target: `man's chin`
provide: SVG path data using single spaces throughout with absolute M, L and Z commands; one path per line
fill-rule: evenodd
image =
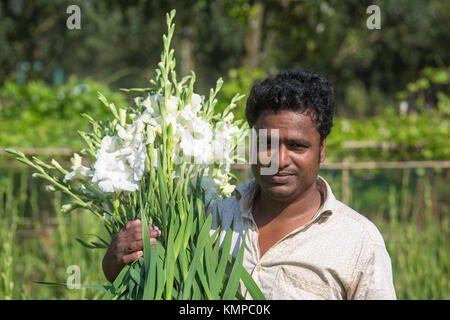
M 296 190 L 289 185 L 283 184 L 275 185 L 277 184 L 273 185 L 265 186 L 264 191 L 266 195 L 275 200 L 282 201 L 287 201 L 293 198 L 295 195 Z

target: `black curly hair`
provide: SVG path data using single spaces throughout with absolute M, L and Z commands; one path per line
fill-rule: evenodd
M 316 72 L 302 69 L 282 71 L 272 79 L 268 78 L 260 83 L 254 84 L 247 100 L 245 113 L 247 121 L 250 127 L 253 127 L 262 111 L 270 110 L 276 112 L 283 110 L 297 111 L 301 113 L 305 113 L 310 116 L 320 135 L 320 141 L 322 142 L 330 132 L 333 125 L 334 105 L 335 100 L 333 86 L 325 77 Z

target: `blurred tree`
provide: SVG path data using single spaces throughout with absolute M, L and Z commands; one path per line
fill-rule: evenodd
M 4 0 L 0 2 L 0 84 L 11 78 L 21 82 L 31 79 L 42 79 L 52 83 L 55 76 L 62 76 L 65 81 L 72 73 L 81 78 L 89 76 L 114 88 L 121 87 L 145 86 L 159 58 L 162 45 L 161 36 L 165 31 L 164 14 L 174 7 L 177 11 L 174 45 L 177 54 L 178 70 L 183 76 L 193 68 L 197 74 L 197 91 L 205 94 L 220 76 L 228 77 L 228 70 L 243 68 L 249 72 L 248 78 L 252 78 L 252 70 L 261 69 L 264 74 L 273 74 L 282 68 L 305 68 L 315 70 L 327 76 L 336 87 L 338 115 L 363 117 L 382 113 L 382 109 L 393 103 L 392 97 L 408 83 L 418 77 L 425 66 L 445 68 L 449 65 L 450 33 L 447 25 L 450 14 L 450 2 L 437 0 L 423 1 L 407 0 L 389 1 L 385 0 L 313 1 L 273 0 L 205 0 L 169 1 L 121 0 L 116 1 L 98 0 L 75 0 L 45 1 Z M 81 30 L 68 30 L 66 26 L 66 7 L 74 3 L 81 7 Z M 367 14 L 366 9 L 371 3 L 381 7 L 381 30 L 368 30 L 366 26 Z M 59 67 L 63 74 L 54 74 Z
M 446 20 L 450 14 L 450 3 L 445 1 L 420 1 L 406 0 L 394 1 L 345 1 L 330 0 L 321 2 L 303 1 L 271 1 L 266 5 L 265 36 L 272 42 L 267 58 L 262 66 L 265 69 L 274 69 L 299 67 L 312 69 L 323 73 L 335 84 L 338 106 L 338 114 L 347 116 L 379 114 L 386 105 L 390 103 L 388 99 L 418 75 L 425 66 L 435 66 L 444 67 L 449 65 L 449 52 L 450 34 Z M 366 26 L 366 8 L 373 3 L 381 7 L 381 30 L 368 30 Z M 355 94 L 359 96 L 356 100 L 363 101 L 364 105 L 350 104 L 355 101 Z

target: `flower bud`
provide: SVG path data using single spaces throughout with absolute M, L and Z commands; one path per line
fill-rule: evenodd
M 56 190 L 54 186 L 52 185 L 49 185 L 45 186 L 46 191 L 51 192 L 55 192 Z
M 120 125 L 123 126 L 125 126 L 126 122 L 126 116 L 127 114 L 125 109 L 121 108 L 119 110 Z
M 73 166 L 81 166 L 82 164 L 82 157 L 76 153 L 75 152 L 73 158 L 71 158 L 71 162 Z
M 66 204 L 61 207 L 61 212 L 63 213 L 67 213 L 75 209 L 75 206 L 72 204 Z

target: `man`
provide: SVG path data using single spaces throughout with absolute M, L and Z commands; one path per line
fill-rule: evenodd
M 254 85 L 247 101 L 246 118 L 251 128 L 267 130 L 268 150 L 257 150 L 257 163 L 252 165 L 253 180 L 237 188 L 234 196 L 219 203 L 218 207 L 223 229 L 222 237 L 233 222 L 234 242 L 233 254 L 236 254 L 240 240 L 245 235 L 244 265 L 260 288 L 267 299 L 395 299 L 390 259 L 379 231 L 370 221 L 335 198 L 328 183 L 318 175 L 320 165 L 325 159 L 326 137 L 331 131 L 334 108 L 334 92 L 331 84 L 321 74 L 305 70 L 283 71 L 273 79 L 267 79 L 259 84 Z M 103 265 L 105 274 L 110 281 L 114 279 L 126 263 L 133 261 L 142 255 L 142 243 L 139 220 L 129 223 L 114 239 L 104 258 Z M 262 174 L 264 168 L 272 165 L 276 162 L 276 173 L 269 175 Z M 152 242 L 161 234 L 157 228 L 151 227 Z M 271 163 L 262 165 L 264 153 L 271 157 Z M 278 148 L 271 145 L 274 139 L 278 139 Z M 250 298 L 245 288 L 241 287 L 242 294 Z

